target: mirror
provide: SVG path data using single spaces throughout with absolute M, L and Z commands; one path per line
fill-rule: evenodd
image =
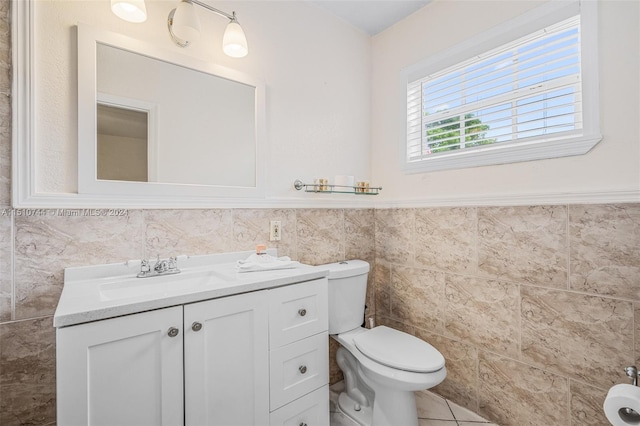
M 255 197 L 261 195 L 260 177 L 262 172 L 260 157 L 263 130 L 264 86 L 261 82 L 231 70 L 158 48 L 123 35 L 78 25 L 78 186 L 80 194 L 141 195 L 187 197 L 192 196 Z
M 96 60 L 97 78 L 97 179 L 170 183 L 248 187 L 255 187 L 255 87 L 97 42 Z M 139 162 L 144 151 L 147 155 L 147 161 Z

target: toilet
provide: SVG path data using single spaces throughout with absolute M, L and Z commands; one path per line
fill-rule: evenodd
M 337 352 L 337 362 L 344 375 L 345 389 L 338 397 L 338 407 L 341 412 L 362 426 L 418 426 L 418 417 L 414 392 L 428 389 L 442 382 L 446 376 L 445 360 L 441 353 L 428 343 L 409 334 L 384 326 L 367 329 L 362 327 L 364 312 L 369 264 L 361 260 L 352 260 L 320 266 L 329 270 L 328 281 L 329 305 L 329 335 L 342 345 Z

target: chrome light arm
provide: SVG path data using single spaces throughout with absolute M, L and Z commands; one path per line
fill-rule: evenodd
M 227 18 L 234 22 L 237 22 L 235 11 L 233 11 L 231 15 L 225 12 L 208 5 L 198 0 L 191 0 L 191 2 L 219 15 Z

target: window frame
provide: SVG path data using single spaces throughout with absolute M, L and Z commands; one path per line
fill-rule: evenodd
M 504 23 L 467 41 L 454 46 L 402 70 L 401 75 L 402 126 L 401 161 L 402 169 L 407 173 L 420 173 L 442 170 L 459 169 L 579 155 L 587 153 L 602 139 L 599 126 L 598 36 L 597 27 L 597 0 L 575 1 L 552 1 Z M 480 150 L 455 150 L 414 161 L 408 161 L 408 133 L 407 89 L 410 83 L 483 54 L 578 14 L 581 21 L 581 40 L 582 102 L 583 126 L 579 135 L 566 137 L 551 134 L 548 138 L 507 144 L 484 145 Z

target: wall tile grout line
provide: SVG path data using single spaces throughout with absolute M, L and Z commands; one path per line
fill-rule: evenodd
M 513 285 L 533 287 L 533 288 L 563 292 L 579 295 L 595 297 L 612 300 L 635 303 L 637 300 L 635 299 L 611 295 L 594 293 L 572 289 L 561 288 L 541 285 L 521 280 L 518 281 L 506 279 L 498 276 L 478 276 L 471 274 L 464 274 L 447 270 L 421 266 L 410 266 L 414 268 L 426 271 L 439 272 L 452 275 L 469 278 L 477 278 L 489 280 L 494 280 Z
M 501 353 L 490 350 L 489 349 L 471 344 L 472 347 L 478 351 L 482 351 L 489 354 L 505 359 L 513 361 L 528 367 L 538 369 L 538 370 L 550 372 L 561 378 L 583 384 L 603 391 L 608 389 L 597 386 L 592 383 L 577 379 L 563 373 L 547 370 L 539 365 L 534 364 L 521 359 L 512 358 Z M 437 336 L 449 339 L 458 343 L 466 343 L 462 340 L 432 332 L 428 332 Z M 399 323 L 406 327 L 412 327 L 419 330 L 425 330 L 411 325 L 391 317 L 390 319 Z M 478 373 L 479 375 L 479 368 Z
M 16 235 L 15 226 L 15 215 L 11 213 L 10 224 L 10 245 L 9 249 L 10 253 L 10 269 L 9 273 L 10 275 L 11 291 L 10 320 L 15 322 L 16 318 L 16 293 L 15 270 L 15 250 L 16 244 L 15 239 Z
M 476 276 L 480 276 L 480 258 L 479 254 L 480 250 L 480 227 L 479 223 L 480 217 L 480 207 L 473 207 L 474 211 L 474 228 L 475 262 L 474 268 Z M 475 412 L 479 412 L 480 406 L 480 366 L 479 368 L 480 361 L 478 349 L 474 347 L 475 353 L 474 365 L 475 381 L 475 386 L 473 390 Z
M 567 250 L 566 255 L 566 264 L 567 276 L 566 289 L 571 291 L 571 240 L 570 231 L 571 227 L 570 218 L 571 217 L 570 210 L 571 206 L 567 204 L 566 207 L 566 246 Z

